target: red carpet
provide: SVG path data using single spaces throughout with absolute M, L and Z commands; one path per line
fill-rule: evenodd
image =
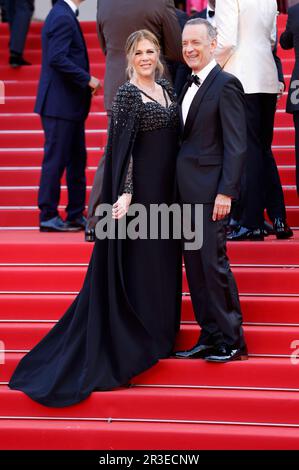
M 62 315 L 80 288 L 92 248 L 91 244 L 85 243 L 83 234 L 41 234 L 38 230 L 38 213 L 36 202 L 43 151 L 43 137 L 38 116 L 32 114 L 40 67 L 40 23 L 31 25 L 26 56 L 35 65 L 12 71 L 7 65 L 8 27 L 0 24 L 0 78 L 5 81 L 6 101 L 0 108 L 0 398 L 0 449 L 299 449 L 299 366 L 291 356 L 299 346 L 299 230 L 291 241 L 279 241 L 272 237 L 263 242 L 230 244 L 228 248 L 234 273 L 238 283 L 244 317 L 245 331 L 250 353 L 250 360 L 221 365 L 206 363 L 200 360 L 163 360 L 155 367 L 134 379 L 135 387 L 109 392 L 96 392 L 80 404 L 62 409 L 50 409 L 34 402 L 21 392 L 9 390 L 7 383 L 19 359 L 43 337 Z M 295 188 L 294 133 L 291 116 L 284 113 L 286 93 L 279 102 L 275 123 L 274 151 L 285 192 L 289 224 L 299 229 L 299 203 Z M 87 172 L 88 193 L 107 138 L 107 122 L 101 96 L 94 99 L 91 113 L 87 123 L 88 166 Z M 177 347 L 190 347 L 196 341 L 199 331 L 194 318 L 186 281 L 184 276 L 182 325 L 177 341 Z M 82 23 L 92 63 L 92 73 L 103 78 L 105 60 L 99 50 L 94 23 Z M 293 64 L 293 53 L 279 50 L 288 84 Z M 64 179 L 61 202 L 62 216 L 66 201 L 66 188 Z M 283 17 L 279 19 L 281 30 L 285 21 Z

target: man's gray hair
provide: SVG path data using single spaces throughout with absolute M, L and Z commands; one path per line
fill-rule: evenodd
M 212 41 L 215 39 L 217 39 L 217 30 L 210 22 L 205 19 L 201 18 L 193 18 L 195 19 L 191 19 L 186 22 L 185 27 L 189 26 L 198 25 L 203 25 L 207 28 L 207 32 L 210 40 Z

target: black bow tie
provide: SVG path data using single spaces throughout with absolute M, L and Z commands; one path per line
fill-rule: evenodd
M 187 78 L 187 82 L 189 87 L 192 86 L 193 83 L 199 87 L 201 82 L 200 81 L 199 77 L 196 75 L 189 75 Z
M 215 11 L 211 10 L 208 11 L 208 16 L 211 18 L 215 16 Z
M 76 9 L 75 14 L 77 18 L 79 15 L 79 9 Z

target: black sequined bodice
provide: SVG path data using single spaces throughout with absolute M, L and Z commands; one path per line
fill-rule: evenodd
M 112 132 L 109 132 L 108 142 L 106 152 L 111 153 L 113 138 L 117 147 L 120 136 L 124 131 L 123 135 L 129 137 L 132 151 L 126 171 L 126 176 L 123 188 L 123 192 L 133 194 L 133 173 L 134 161 L 138 156 L 142 154 L 142 159 L 149 151 L 148 162 L 150 166 L 145 173 L 150 174 L 153 158 L 153 152 L 160 162 L 167 160 L 167 164 L 168 170 L 174 160 L 173 156 L 177 151 L 177 143 L 180 130 L 179 111 L 174 91 L 169 82 L 164 79 L 160 79 L 156 82 L 162 86 L 165 99 L 169 102 L 164 106 L 142 91 L 136 86 L 128 81 L 120 87 L 114 101 L 112 108 Z M 161 131 L 162 134 L 148 135 L 152 131 Z M 143 93 L 151 100 L 149 101 L 143 101 Z M 160 149 L 163 155 L 159 159 Z M 170 155 L 170 160 L 168 161 L 168 155 Z M 164 170 L 160 170 L 162 175 Z M 140 145 L 142 149 L 140 152 Z

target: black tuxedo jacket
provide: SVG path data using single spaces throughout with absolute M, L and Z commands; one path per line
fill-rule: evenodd
M 282 34 L 280 38 L 280 44 L 283 49 L 295 49 L 295 56 L 296 60 L 291 79 L 290 85 L 291 85 L 293 81 L 297 81 L 299 78 L 299 4 L 297 4 L 292 7 L 288 9 L 288 18 L 287 22 L 286 29 Z M 298 93 L 298 85 L 293 88 L 290 86 L 289 91 L 286 110 L 287 112 L 292 113 L 299 110 L 299 106 Z M 296 99 L 291 99 L 292 94 L 295 90 L 294 97 Z
M 237 198 L 239 194 L 239 186 L 247 149 L 247 135 L 245 111 L 244 91 L 240 82 L 236 77 L 223 71 L 217 64 L 202 84 L 193 100 L 184 127 L 182 119 L 181 106 L 188 85 L 185 86 L 179 100 L 182 130 L 181 148 L 177 160 L 177 179 L 181 200 L 185 203 L 213 203 L 217 194 L 222 194 Z

